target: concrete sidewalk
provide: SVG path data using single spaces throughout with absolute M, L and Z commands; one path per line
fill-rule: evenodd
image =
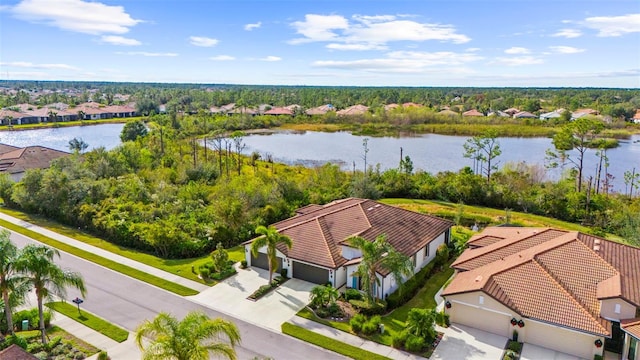
M 92 253 L 102 257 L 164 279 L 198 291 L 199 292 L 210 288 L 209 286 L 187 279 L 139 262 L 113 253 L 57 233 L 30 223 L 2 213 L 0 213 L 0 219 L 7 221 L 48 237 L 75 247 Z

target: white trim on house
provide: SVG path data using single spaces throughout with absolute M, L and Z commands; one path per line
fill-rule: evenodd
M 513 314 L 500 311 L 477 305 L 472 304 L 465 302 L 457 300 L 449 300 L 452 304 L 456 304 L 455 303 L 471 307 L 491 312 L 507 316 L 512 317 L 515 315 Z

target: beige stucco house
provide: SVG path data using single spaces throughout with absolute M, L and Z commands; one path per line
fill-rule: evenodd
M 637 360 L 637 340 L 640 318 L 640 249 L 582 233 L 545 228 L 491 227 L 469 240 L 469 248 L 451 265 L 457 270 L 454 279 L 443 291 L 446 311 L 450 314 L 452 322 L 466 325 L 511 338 L 514 331 L 518 332 L 518 341 L 541 346 L 587 359 L 592 359 L 606 350 L 623 354 L 625 359 Z
M 356 235 L 372 241 L 379 235 L 385 235 L 389 243 L 398 251 L 410 257 L 414 263 L 414 274 L 435 258 L 437 246 L 448 242 L 452 225 L 450 221 L 365 199 L 348 198 L 323 205 L 311 205 L 298 209 L 295 216 L 272 225 L 281 233 L 289 237 L 293 244 L 291 250 L 282 245 L 277 248 L 278 268 L 286 271 L 288 277 L 297 278 L 319 284 L 329 283 L 339 289 L 353 288 L 360 289 L 360 280 L 355 273 L 363 254 L 357 249 L 349 246 L 348 239 Z M 377 298 L 384 298 L 400 287 L 388 272 L 383 271 L 377 274 L 379 286 L 374 287 Z M 244 243 L 246 260 L 252 266 L 267 269 L 268 265 L 266 253 L 266 248 L 260 249 L 259 257 L 253 257 L 250 250 L 252 241 Z

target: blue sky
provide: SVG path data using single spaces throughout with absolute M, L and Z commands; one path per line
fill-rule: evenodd
M 537 0 L 465 0 L 367 0 L 318 1 L 308 0 L 184 0 L 97 0 L 3 0 L 0 4 L 0 79 L 118 81 L 296 85 L 393 86 L 514 86 L 611 87 L 640 88 L 640 0 Z

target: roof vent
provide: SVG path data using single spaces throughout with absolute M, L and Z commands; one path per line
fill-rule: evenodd
M 377 204 L 373 207 L 377 208 L 381 206 L 381 204 Z
M 601 243 L 600 239 L 595 239 L 594 242 L 597 246 L 598 245 Z
M 373 207 L 369 207 L 368 209 L 367 207 L 367 211 L 369 211 L 373 210 Z
M 483 278 L 482 275 L 478 275 L 475 279 L 475 282 L 479 282 L 482 281 Z
M 597 252 L 598 251 L 600 250 L 600 246 L 599 245 L 595 245 L 593 248 L 593 250 Z

